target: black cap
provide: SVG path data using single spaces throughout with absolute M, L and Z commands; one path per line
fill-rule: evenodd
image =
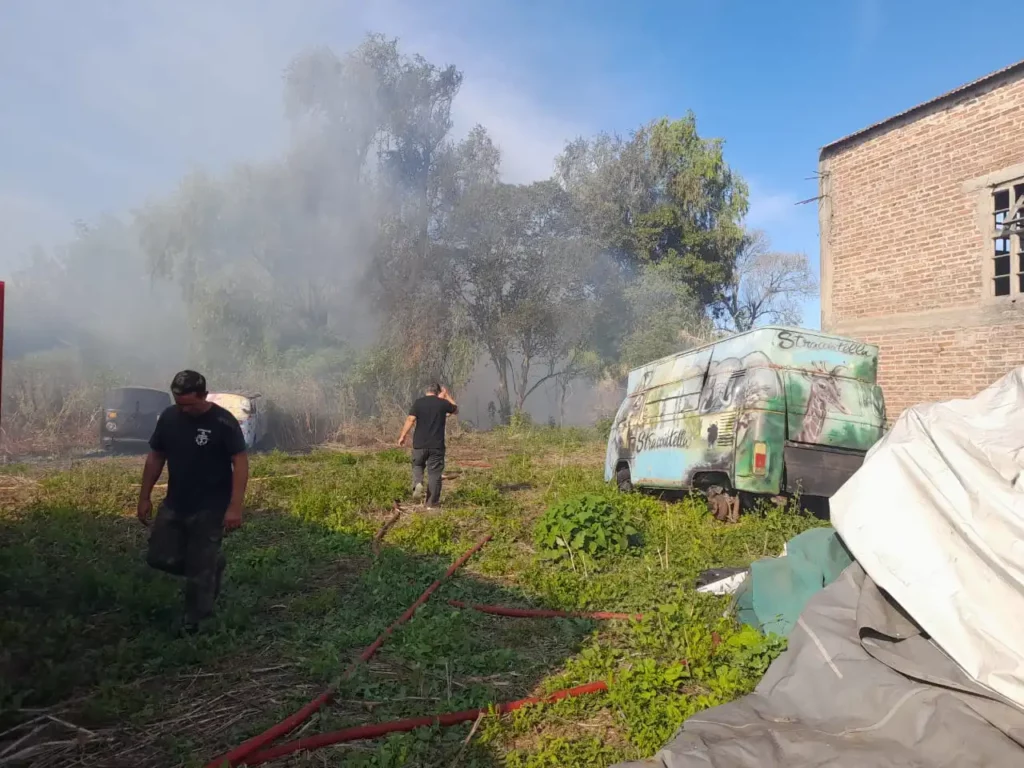
M 185 370 L 176 374 L 173 379 L 171 385 L 171 391 L 173 395 L 178 396 L 191 394 L 200 395 L 204 395 L 208 392 L 205 377 L 201 374 L 195 371 L 189 370 Z

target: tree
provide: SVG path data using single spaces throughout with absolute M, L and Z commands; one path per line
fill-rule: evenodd
M 639 128 L 627 141 L 604 133 L 591 140 L 580 138 L 569 144 L 557 163 L 557 177 L 583 211 L 585 229 L 616 261 L 635 270 L 648 265 L 660 265 L 664 275 L 686 286 L 696 298 L 708 306 L 731 279 L 735 255 L 743 239 L 742 219 L 747 210 L 747 187 L 724 161 L 721 140 L 700 138 L 692 113 L 678 120 L 659 119 Z
M 32 274 L 38 285 L 54 287 L 45 304 L 60 318 L 72 288 L 88 285 L 96 298 L 119 279 L 96 280 L 94 264 L 108 264 L 128 287 L 114 291 L 120 307 L 130 298 L 143 313 L 150 303 L 140 287 L 157 285 L 171 295 L 189 360 L 226 379 L 267 382 L 266 370 L 289 385 L 311 375 L 329 381 L 308 402 L 356 401 L 365 415 L 388 413 L 432 378 L 458 390 L 484 354 L 499 376 L 496 411 L 505 422 L 540 388 L 553 385 L 563 408 L 573 382 L 677 351 L 708 336 L 714 312 L 729 314 L 734 324 L 783 308 L 774 283 L 761 281 L 775 293 L 754 307 L 748 301 L 762 262 L 745 263 L 744 283 L 733 273 L 737 254 L 746 257 L 741 223 L 747 207 L 745 186 L 724 161 L 721 141 L 699 137 L 694 116 L 650 122 L 625 139 L 605 134 L 568 144 L 553 179 L 523 186 L 500 183 L 500 151 L 481 125 L 460 141 L 452 137 L 452 106 L 462 84 L 462 73 L 403 52 L 395 40 L 372 34 L 350 53 L 315 47 L 293 58 L 284 75 L 284 109 L 293 129 L 290 146 L 280 158 L 235 167 L 223 175 L 191 174 L 173 193 L 140 209 L 120 230 L 108 223 L 97 233 L 83 226 L 67 258 L 49 260 Z M 137 323 L 125 337 L 146 342 Z M 83 332 L 71 342 L 82 347 Z
M 623 341 L 619 368 L 615 372 L 619 378 L 627 371 L 651 361 L 713 341 L 718 338 L 711 318 L 703 305 L 686 286 L 679 283 L 671 272 L 658 266 L 651 266 L 644 269 L 626 289 L 625 294 L 629 309 L 627 332 Z
M 125 375 L 143 371 L 148 377 L 155 364 L 165 361 L 174 366 L 185 349 L 181 332 L 168 334 L 167 328 L 182 329 L 185 323 L 184 308 L 174 291 L 151 282 L 138 243 L 138 231 L 128 222 L 108 215 L 91 224 L 78 223 L 74 239 L 48 253 L 38 250 L 31 263 L 8 279 L 8 354 L 12 357 L 55 349 L 75 350 L 83 359 L 97 367 L 116 366 Z
M 438 68 L 418 56 L 405 56 L 394 41 L 372 34 L 354 51 L 341 57 L 322 47 L 297 55 L 285 73 L 285 107 L 295 128 L 293 144 L 282 161 L 238 168 L 222 179 L 190 176 L 170 199 L 147 207 L 138 215 L 152 274 L 176 281 L 189 305 L 196 338 L 218 349 L 220 362 L 293 357 L 297 349 L 311 353 L 379 340 L 406 369 L 388 380 L 419 383 L 417 379 L 462 369 L 466 351 L 463 324 L 452 316 L 452 288 L 442 275 L 434 275 L 436 230 L 451 206 L 459 153 L 449 140 L 451 104 L 462 78 L 453 67 Z
M 772 251 L 768 237 L 760 230 L 747 234 L 737 259 L 734 277 L 723 292 L 719 305 L 720 327 L 733 332 L 746 331 L 766 322 L 794 325 L 798 325 L 802 317 L 802 300 L 815 294 L 818 287 L 805 254 Z
M 352 276 L 366 266 L 370 244 L 370 222 L 355 208 L 311 211 L 304 206 L 304 173 L 287 162 L 260 166 L 241 166 L 224 178 L 188 177 L 174 195 L 137 213 L 143 248 L 154 276 L 176 282 L 187 305 L 193 341 L 191 356 L 204 364 L 227 371 L 237 371 L 249 364 L 269 364 L 272 358 L 295 348 L 317 349 L 342 346 L 342 334 L 351 324 L 359 300 Z
M 458 286 L 459 298 L 472 322 L 477 340 L 490 358 L 498 377 L 498 408 L 503 421 L 522 409 L 527 398 L 547 381 L 579 371 L 590 325 L 583 319 L 591 314 L 596 289 L 590 264 L 595 251 L 583 234 L 571 198 L 556 182 L 546 181 L 523 186 L 484 182 L 476 184 L 454 210 L 449 233 L 453 283 Z M 547 365 L 547 371 L 537 375 L 537 368 Z

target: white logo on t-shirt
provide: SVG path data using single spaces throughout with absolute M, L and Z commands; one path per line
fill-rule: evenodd
M 195 441 L 197 445 L 202 446 L 206 445 L 209 441 L 209 435 L 212 430 L 208 429 L 198 429 Z

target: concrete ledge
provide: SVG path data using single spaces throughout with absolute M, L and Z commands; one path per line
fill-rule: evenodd
M 873 317 L 842 319 L 832 318 L 826 332 L 854 338 L 861 333 L 884 333 L 910 331 L 937 331 L 976 327 L 1007 325 L 1024 323 L 1024 297 L 1018 295 L 995 301 L 987 301 L 981 304 L 964 307 Z

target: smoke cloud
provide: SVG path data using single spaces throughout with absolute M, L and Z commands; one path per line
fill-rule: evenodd
M 373 72 L 349 82 L 350 93 L 327 93 L 332 75 L 315 69 L 359 44 L 366 24 L 381 20 L 382 8 L 371 3 L 305 3 L 293 10 L 274 3 L 183 3 L 174 7 L 110 2 L 92 6 L 16 3 L 5 5 L 0 32 L 0 97 L 21 107 L 0 124 L 4 144 L 26 148 L 22 157 L 0 168 L 0 218 L 10 236 L 0 258 L 7 289 L 5 413 L 37 418 L 66 406 L 77 386 L 83 405 L 103 387 L 122 383 L 162 387 L 183 366 L 213 367 L 212 383 L 231 390 L 261 383 L 246 364 L 272 349 L 279 369 L 301 360 L 306 373 L 323 379 L 335 375 L 380 338 L 368 276 L 383 217 L 403 204 L 371 182 L 384 172 L 374 155 Z M 481 116 L 510 148 L 503 154 L 502 175 L 513 182 L 547 174 L 569 128 L 550 119 L 532 120 L 529 101 L 477 80 L 467 84 L 451 106 L 449 141 L 466 134 Z M 537 421 L 586 421 L 576 394 L 569 408 L 538 396 L 529 404 Z M 491 402 L 496 381 L 481 361 L 475 368 L 467 395 Z M 312 45 L 327 20 L 345 20 L 331 51 Z M 84 430 L 85 413 L 59 427 Z M 352 151 L 363 152 L 363 168 L 350 163 Z M 332 115 L 330 98 L 345 100 Z

